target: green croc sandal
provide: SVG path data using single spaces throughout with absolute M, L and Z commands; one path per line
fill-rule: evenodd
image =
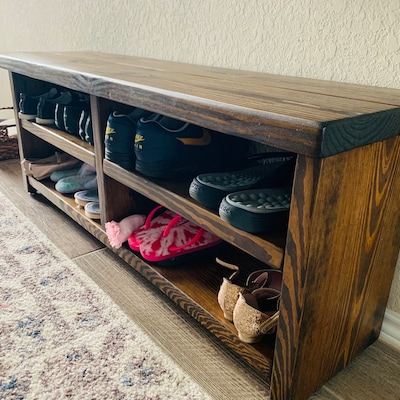
M 258 233 L 281 229 L 287 225 L 291 196 L 289 187 L 285 188 L 275 188 L 253 189 L 232 193 L 225 197 L 222 201 L 219 208 L 219 214 L 222 219 L 237 228 L 252 233 Z
M 288 185 L 292 179 L 294 168 L 294 159 L 291 153 L 272 153 L 265 153 L 254 156 L 250 161 L 254 164 L 240 170 L 228 172 L 220 172 L 204 173 L 197 176 L 191 183 L 189 190 L 189 195 L 194 199 L 206 207 L 217 210 L 223 198 L 228 194 L 242 190 L 257 188 L 264 188 Z M 270 161 L 262 164 L 255 164 L 253 163 L 260 160 L 268 160 Z

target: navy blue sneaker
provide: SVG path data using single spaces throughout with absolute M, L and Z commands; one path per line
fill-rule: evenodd
M 243 140 L 217 132 L 206 129 L 202 127 L 161 115 L 155 115 L 151 118 L 140 120 L 137 125 L 135 141 L 136 170 L 142 174 L 150 177 L 172 179 L 197 175 L 198 173 L 210 170 L 224 170 L 232 166 L 233 162 L 244 156 L 247 146 Z
M 68 90 L 61 93 L 60 97 L 50 100 L 55 103 L 54 115 L 55 121 L 55 125 L 60 129 L 75 136 L 79 136 L 79 121 L 83 110 L 88 111 L 90 107 L 89 104 L 89 97 L 85 94 L 69 91 Z
M 25 120 L 36 120 L 37 116 L 39 120 L 38 122 L 43 119 L 44 123 L 46 123 L 47 117 L 50 115 L 50 119 L 54 122 L 54 117 L 48 113 L 48 109 L 46 104 L 46 110 L 42 110 L 47 99 L 51 99 L 58 96 L 58 91 L 56 88 L 52 88 L 47 92 L 37 96 L 30 96 L 25 93 L 20 93 L 19 104 L 19 118 Z M 39 114 L 38 109 L 40 103 Z
M 55 124 L 57 128 L 63 131 L 65 131 L 64 118 L 64 109 L 65 105 L 70 104 L 72 101 L 72 93 L 69 91 L 63 91 L 60 96 L 55 102 Z
M 37 123 L 43 125 L 54 125 L 55 119 L 55 99 L 59 98 L 59 93 L 56 89 L 52 90 L 45 96 L 41 96 L 38 103 L 37 107 L 36 120 Z
M 105 136 L 105 159 L 113 162 L 130 171 L 134 170 L 135 164 L 135 158 L 134 143 L 137 123 L 140 118 L 150 116 L 151 112 L 136 108 L 134 111 L 127 115 L 114 112 L 108 118 Z
M 79 137 L 84 141 L 92 145 L 94 144 L 93 139 L 93 133 L 91 119 L 90 112 L 87 110 L 83 110 L 81 113 L 79 121 Z

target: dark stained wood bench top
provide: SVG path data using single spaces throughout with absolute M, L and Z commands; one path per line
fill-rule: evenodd
M 400 134 L 400 90 L 277 75 L 196 65 L 137 57 L 93 52 L 19 52 L 0 54 L 0 67 L 27 76 L 123 103 L 159 112 L 222 132 L 241 136 L 282 149 L 314 157 L 325 157 L 392 137 Z

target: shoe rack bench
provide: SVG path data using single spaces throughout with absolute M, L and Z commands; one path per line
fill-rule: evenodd
M 125 247 L 114 251 L 137 271 L 143 275 L 263 377 L 273 400 L 306 399 L 379 337 L 379 335 L 399 250 L 400 238 L 400 91 L 396 90 L 193 65 L 135 57 L 85 52 L 65 53 L 12 53 L 0 55 L 0 67 L 9 70 L 14 95 L 14 107 L 17 111 L 19 93 L 40 94 L 45 82 L 90 94 L 94 147 L 60 131 L 25 121 L 18 121 L 20 155 L 27 158 L 48 155 L 50 149 L 60 149 L 96 167 L 101 207 L 101 221 L 90 220 L 76 207 L 71 199 L 56 192 L 50 182 L 26 178 L 26 189 L 31 192 L 39 192 L 108 246 L 104 228 L 105 222 L 119 219 L 146 208 L 150 202 L 159 203 L 215 233 L 231 245 L 231 254 L 239 264 L 251 270 L 261 262 L 284 271 L 279 323 L 276 336 L 267 336 L 258 345 L 247 345 L 238 339 L 233 325 L 225 320 L 217 302 L 217 294 L 222 277 L 214 263 L 202 264 L 200 259 L 179 267 L 161 267 L 144 262 Z M 195 202 L 188 196 L 188 184 L 153 180 L 128 171 L 104 159 L 104 135 L 107 117 L 114 108 L 136 106 L 275 148 L 297 153 L 289 221 L 286 232 L 264 235 L 253 235 L 234 228 L 220 219 L 218 215 Z

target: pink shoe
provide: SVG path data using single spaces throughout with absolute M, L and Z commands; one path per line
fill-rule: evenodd
M 172 259 L 213 247 L 222 242 L 220 238 L 189 221 L 182 217 L 176 216 L 170 222 L 160 234 L 148 236 L 143 239 L 140 245 L 140 252 L 143 258 L 152 262 L 159 262 Z
M 153 209 L 147 217 L 143 226 L 131 233 L 128 239 L 128 244 L 132 251 L 140 252 L 140 244 L 144 241 L 155 240 L 151 238 L 159 237 L 171 221 L 175 218 L 180 217 L 175 213 L 169 210 L 166 210 L 155 218 L 154 217 L 157 211 L 165 207 L 160 205 Z
M 127 217 L 123 219 L 119 222 L 112 221 L 105 223 L 106 233 L 108 238 L 111 246 L 116 248 L 120 248 L 125 241 L 127 241 L 130 235 L 144 224 L 145 220 L 145 215 L 134 214 Z

